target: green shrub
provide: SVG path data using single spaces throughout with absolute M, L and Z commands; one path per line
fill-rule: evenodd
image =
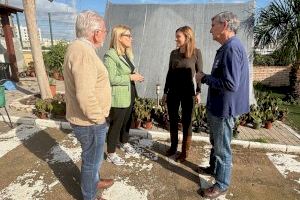
M 290 64 L 291 62 L 285 57 L 283 57 L 276 51 L 271 54 L 266 55 L 262 55 L 257 53 L 254 53 L 254 56 L 253 65 L 257 66 L 261 65 L 262 66 L 286 66 Z
M 45 64 L 47 71 L 51 73 L 58 72 L 61 74 L 62 74 L 63 64 L 64 60 L 64 56 L 66 52 L 67 48 L 67 43 L 63 42 L 59 42 L 59 43 L 49 48 L 49 51 L 43 53 L 43 56 Z

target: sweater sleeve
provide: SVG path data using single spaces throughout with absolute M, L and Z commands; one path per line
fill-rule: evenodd
M 223 59 L 224 65 L 222 71 L 223 69 L 223 76 L 219 78 L 214 77 L 211 75 L 206 75 L 205 78 L 205 83 L 211 87 L 217 89 L 224 89 L 230 91 L 235 92 L 238 90 L 240 81 L 241 73 L 241 66 L 240 61 L 241 59 L 239 55 L 239 49 L 237 48 L 229 48 L 224 55 Z
M 125 86 L 129 84 L 130 82 L 130 75 L 128 74 L 119 75 L 117 72 L 117 65 L 116 63 L 110 56 L 106 55 L 104 57 L 104 64 L 106 67 L 109 74 L 109 78 L 110 80 L 111 86 L 120 86 L 124 85 Z
M 84 53 L 79 51 L 73 54 L 70 59 L 71 63 L 72 72 L 75 84 L 76 98 L 79 104 L 79 106 L 85 116 L 90 120 L 95 123 L 98 121 L 97 116 L 102 115 L 102 111 L 101 106 L 97 99 L 95 95 L 95 87 L 97 80 L 98 75 L 98 71 L 95 64 L 89 56 L 88 53 Z
M 169 90 L 170 84 L 171 84 L 170 82 L 171 76 L 172 62 L 172 53 L 170 54 L 169 63 L 169 67 L 166 78 L 164 90 L 164 94 L 167 94 Z

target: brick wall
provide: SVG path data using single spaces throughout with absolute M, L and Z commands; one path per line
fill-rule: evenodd
M 275 86 L 288 86 L 289 84 L 289 78 L 290 66 L 254 66 L 253 69 L 253 81 L 261 82 L 262 83 L 266 85 Z

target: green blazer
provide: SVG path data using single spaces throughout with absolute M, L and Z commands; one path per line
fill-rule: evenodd
M 131 100 L 131 84 L 130 79 L 131 69 L 129 65 L 123 57 L 118 55 L 115 49 L 111 48 L 110 48 L 104 56 L 104 64 L 108 70 L 110 82 L 112 90 L 112 107 L 121 108 L 126 108 L 130 106 Z

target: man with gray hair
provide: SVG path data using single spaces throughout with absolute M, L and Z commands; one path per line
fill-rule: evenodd
M 207 114 L 210 133 L 210 141 L 212 145 L 210 156 L 210 167 L 199 167 L 199 173 L 205 173 L 215 176 L 216 182 L 212 187 L 208 188 L 203 191 L 203 196 L 207 198 L 213 199 L 223 194 L 228 190 L 230 183 L 232 167 L 232 160 L 231 141 L 236 118 L 240 115 L 249 112 L 249 71 L 247 54 L 240 40 L 235 36 L 239 25 L 239 21 L 234 13 L 228 12 L 222 12 L 213 17 L 210 32 L 214 40 L 222 45 L 217 51 L 212 68 L 211 74 L 197 73 L 196 80 L 208 85 L 207 108 Z
M 76 23 L 76 33 L 77 39 L 72 42 L 68 47 L 64 60 L 65 95 L 66 101 L 66 117 L 73 129 L 76 137 L 80 143 L 82 148 L 81 183 L 81 189 L 84 200 L 104 199 L 101 197 L 96 197 L 97 189 L 103 189 L 107 188 L 113 184 L 113 180 L 109 179 L 99 179 L 99 171 L 104 152 L 104 147 L 108 126 L 105 119 L 108 117 L 111 105 L 111 89 L 107 70 L 102 62 L 96 54 L 96 49 L 102 45 L 107 33 L 103 18 L 93 11 L 84 11 L 77 16 Z

